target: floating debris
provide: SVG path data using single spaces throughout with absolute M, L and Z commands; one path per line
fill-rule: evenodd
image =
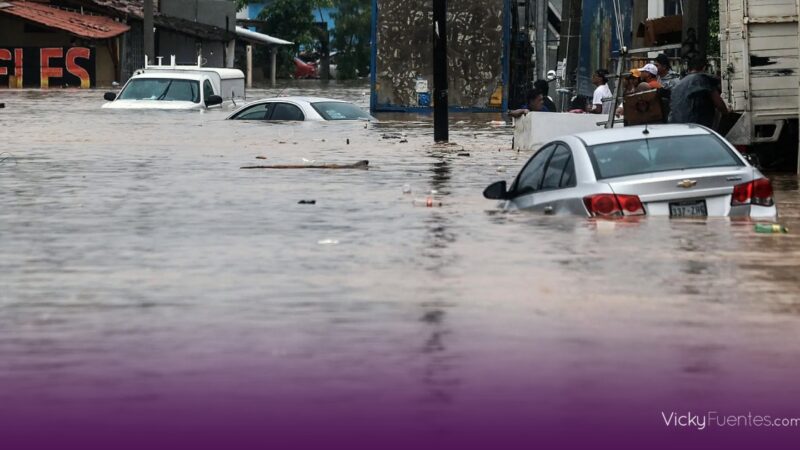
M 414 199 L 412 204 L 416 206 L 433 207 L 441 207 L 443 204 L 441 200 L 436 199 L 432 197 L 427 197 L 424 199 Z
M 254 158 L 262 160 L 266 160 L 268 158 L 265 156 L 257 156 Z
M 352 164 L 320 164 L 316 165 L 312 164 L 288 165 L 270 165 L 244 166 L 240 167 L 240 169 L 359 169 L 364 170 L 368 169 L 369 160 L 363 160 Z
M 322 239 L 324 240 L 319 240 L 317 243 L 320 245 L 335 245 L 339 244 L 339 241 L 334 239 Z
M 470 153 L 466 152 L 461 152 L 456 155 L 460 156 L 465 157 L 470 157 Z
M 774 234 L 784 233 L 788 233 L 788 228 L 779 224 L 772 224 L 756 223 L 754 229 L 757 233 Z
M 302 200 L 298 201 L 298 204 L 310 205 L 314 205 L 316 204 L 316 200 L 312 200 L 314 199 L 310 200 Z

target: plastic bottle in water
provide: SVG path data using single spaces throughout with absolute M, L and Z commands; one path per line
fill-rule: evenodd
M 415 198 L 413 201 L 413 205 L 417 206 L 432 207 L 442 207 L 442 201 L 429 196 L 425 198 Z
M 770 233 L 774 234 L 779 233 L 788 233 L 788 229 L 786 227 L 779 224 L 771 224 L 757 223 L 754 228 L 757 233 L 765 233 L 769 234 Z

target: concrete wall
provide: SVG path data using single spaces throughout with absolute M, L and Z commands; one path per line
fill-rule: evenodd
M 502 60 L 504 49 L 503 0 L 462 0 L 457 2 L 448 2 L 448 57 L 449 105 L 453 107 L 476 108 L 487 108 L 492 94 L 503 83 L 503 65 Z M 376 83 L 374 89 L 376 108 L 382 110 L 382 105 L 404 107 L 416 107 L 419 101 L 415 87 L 417 78 L 427 80 L 430 92 L 433 88 L 432 0 L 378 0 L 377 28 Z
M 210 67 L 225 67 L 223 56 L 224 45 L 219 42 L 205 41 L 183 34 L 167 30 L 159 29 L 157 35 L 156 52 L 158 56 L 163 56 L 163 63 L 168 65 L 171 55 L 175 55 L 178 64 L 184 64 L 193 65 L 197 63 L 197 54 L 202 54 L 203 58 L 203 65 Z
M 161 13 L 168 16 L 180 18 L 210 25 L 216 26 L 222 29 L 235 30 L 236 13 L 235 8 L 235 2 L 228 0 L 160 0 L 160 9 Z

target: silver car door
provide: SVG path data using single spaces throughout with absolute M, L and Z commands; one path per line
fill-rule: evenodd
M 548 162 L 540 190 L 535 197 L 532 210 L 546 214 L 584 214 L 585 210 L 582 204 L 582 199 L 578 191 L 572 150 L 565 144 L 560 143 Z
M 533 207 L 535 194 L 540 188 L 547 162 L 555 149 L 557 144 L 548 144 L 540 149 L 536 154 L 531 157 L 522 170 L 513 184 L 509 192 L 510 201 L 509 206 L 513 208 L 526 209 Z

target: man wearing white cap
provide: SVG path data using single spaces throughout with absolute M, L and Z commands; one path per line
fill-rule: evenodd
M 658 68 L 653 64 L 649 63 L 639 69 L 640 73 L 641 79 L 646 83 L 653 89 L 658 89 L 662 87 L 657 78 L 658 76 Z

